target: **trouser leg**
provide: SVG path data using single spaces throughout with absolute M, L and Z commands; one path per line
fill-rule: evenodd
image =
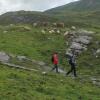
M 54 66 L 51 71 L 55 70 L 55 66 Z
M 54 64 L 54 66 L 51 71 L 55 70 L 56 69 L 57 74 L 58 72 L 58 65 L 56 64 Z
M 76 72 L 76 68 L 74 63 L 72 66 L 73 67 L 73 71 L 75 78 L 77 76 Z
M 73 67 L 71 67 L 71 69 L 65 74 L 68 75 L 73 71 Z
M 55 64 L 56 71 L 58 74 L 58 66 L 59 65 Z

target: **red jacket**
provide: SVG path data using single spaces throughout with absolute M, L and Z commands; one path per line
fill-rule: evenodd
M 58 56 L 59 55 L 55 54 L 53 56 L 53 64 L 58 64 Z

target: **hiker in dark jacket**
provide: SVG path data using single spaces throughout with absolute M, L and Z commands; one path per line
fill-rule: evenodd
M 73 54 L 71 55 L 69 55 L 69 63 L 71 67 L 71 68 L 66 74 L 66 76 L 70 74 L 72 72 L 73 72 L 75 77 L 77 77 L 76 72 L 76 66 L 75 55 Z
M 52 63 L 54 64 L 54 68 L 53 66 L 52 71 L 56 69 L 57 74 L 58 72 L 58 54 L 56 53 L 54 53 L 52 57 Z

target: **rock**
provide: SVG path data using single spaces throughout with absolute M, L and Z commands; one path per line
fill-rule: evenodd
M 3 33 L 7 33 L 9 31 L 3 31 Z
M 71 27 L 72 30 L 76 30 L 76 27 L 74 26 Z
M 41 31 L 44 35 L 46 33 L 45 30 L 41 30 Z
M 31 31 L 31 28 L 27 26 L 22 27 L 25 29 L 23 30 L 30 31 Z
M 67 41 L 66 43 L 67 47 L 69 44 Z
M 67 36 L 69 33 L 67 30 L 64 34 L 64 36 Z
M 100 49 L 99 48 L 96 52 L 96 54 L 99 54 L 100 53 Z
M 41 61 L 37 62 L 40 66 L 45 66 L 45 63 Z
M 76 36 L 76 32 L 74 31 L 72 31 L 68 33 L 70 34 L 68 35 L 72 36 Z
M 52 23 L 53 28 L 54 27 L 57 27 L 57 23 Z
M 57 30 L 56 33 L 60 34 L 60 30 Z
M 85 36 L 78 36 L 83 38 L 85 39 L 90 40 L 93 38 L 90 36 L 83 35 Z
M 17 56 L 18 60 L 23 61 L 23 60 L 28 59 L 24 56 Z
M 13 24 L 8 25 L 11 26 L 11 27 L 15 25 Z
M 9 54 L 9 55 L 11 58 L 15 58 L 17 56 L 13 54 Z
M 0 61 L 3 62 L 8 62 L 10 58 L 5 52 L 0 52 Z
M 80 50 L 75 50 L 75 53 L 78 55 L 82 53 L 82 51 Z
M 100 79 L 95 78 L 91 78 L 92 83 L 97 86 L 100 86 Z
M 89 31 L 82 29 L 81 28 L 78 32 L 79 34 L 84 35 L 91 35 L 95 33 L 93 31 Z
M 33 23 L 33 26 L 36 27 L 38 26 L 38 23 Z
M 53 38 L 48 38 L 48 40 L 51 40 Z
M 42 72 L 42 75 L 46 75 L 48 73 L 46 72 Z
M 75 42 L 82 43 L 82 44 L 86 44 L 86 45 L 90 43 L 90 41 L 82 38 L 79 38 L 75 40 Z
M 49 33 L 51 34 L 56 32 L 54 30 L 50 30 Z
M 76 42 L 75 43 L 74 41 L 70 47 L 71 49 L 82 50 L 83 50 L 83 48 L 81 44 Z
M 77 38 L 73 41 L 80 43 L 87 45 L 91 42 L 90 41 L 89 39 L 88 41 L 89 37 L 81 36 Z M 88 38 L 88 39 L 87 40 L 87 38 Z
M 100 41 L 96 41 L 96 43 L 95 41 L 96 45 L 100 45 Z
M 85 46 L 83 46 L 83 49 L 86 51 L 89 49 Z

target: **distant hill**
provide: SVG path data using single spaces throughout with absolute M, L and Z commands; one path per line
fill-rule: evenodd
M 28 23 L 39 22 L 37 21 L 42 22 L 55 22 L 59 21 L 60 22 L 65 22 L 67 25 L 72 26 L 70 25 L 83 26 L 94 26 L 98 27 L 100 24 L 100 0 L 78 0 L 80 1 L 72 2 L 70 3 L 62 6 L 51 9 L 44 12 L 39 12 L 29 11 L 25 11 L 9 12 L 4 14 L 0 16 L 0 24 L 11 24 L 16 23 L 14 24 L 19 23 Z
M 40 22 L 39 21 L 41 22 L 46 21 L 50 21 L 54 20 L 54 19 L 47 15 L 42 13 L 42 12 L 27 11 L 17 11 L 15 12 L 8 12 L 0 16 L 0 24 L 12 24 L 23 23 L 28 24 L 36 22 Z
M 60 20 L 72 25 L 72 24 L 79 25 L 83 25 L 81 24 L 88 25 L 86 24 L 91 25 L 93 25 L 91 24 L 96 25 L 97 23 L 97 25 L 99 24 L 100 25 L 99 21 L 100 22 L 99 18 L 100 20 L 100 0 L 80 0 L 75 2 L 74 2 L 58 7 L 45 11 L 45 13 L 47 13 L 53 16 L 54 16 Z
M 51 9 L 46 11 L 47 12 L 52 14 L 52 13 L 56 14 L 59 13 L 63 13 L 71 11 L 76 12 L 81 12 L 86 11 L 84 12 L 91 11 L 100 11 L 100 0 L 78 0 L 80 1 L 73 2 L 62 6 Z

